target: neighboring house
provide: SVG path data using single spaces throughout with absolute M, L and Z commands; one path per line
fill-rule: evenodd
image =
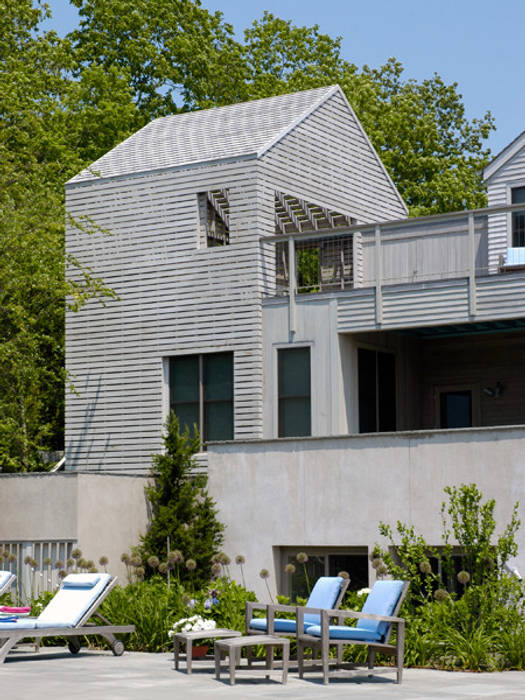
M 185 425 L 197 424 L 207 446 L 198 458 L 209 472 L 209 487 L 226 525 L 226 552 L 245 555 L 249 586 L 265 596 L 257 571 L 271 569 L 273 583 L 285 593 L 300 587 L 300 579 L 285 577 L 283 567 L 299 550 L 310 554 L 311 575 L 348 569 L 356 585 L 366 585 L 371 575 L 367 553 L 378 539 L 378 520 L 411 522 L 436 546 L 441 532 L 440 508 L 445 485 L 476 482 L 487 497 L 497 498 L 499 522 L 507 521 L 515 500 L 525 501 L 525 267 L 521 269 L 525 214 L 518 211 L 525 194 L 525 132 L 486 168 L 490 209 L 408 219 L 405 206 L 340 89 L 336 86 L 155 120 L 66 184 L 67 208 L 74 218 L 87 217 L 112 234 L 86 234 L 70 226 L 66 248 L 120 295 L 103 306 L 94 300 L 79 312 L 66 315 L 67 365 L 79 393 L 66 396 L 66 468 L 79 474 L 108 474 L 106 478 L 147 474 L 151 454 L 161 449 L 160 429 L 171 407 Z M 525 535 L 521 532 L 518 566 L 525 570 Z M 127 500 L 126 480 L 121 478 L 121 503 Z

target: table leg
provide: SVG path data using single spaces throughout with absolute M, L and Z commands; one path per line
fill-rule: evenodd
M 189 676 L 192 672 L 192 640 L 187 638 L 186 643 L 186 671 Z
M 179 658 L 180 644 L 179 640 L 175 636 L 174 641 L 174 660 L 175 670 L 179 670 Z
M 236 650 L 230 647 L 229 652 L 229 659 L 230 681 L 230 685 L 235 685 L 235 679 L 236 657 Z
M 215 672 L 216 679 L 220 681 L 220 675 L 222 651 L 216 643 L 214 647 Z

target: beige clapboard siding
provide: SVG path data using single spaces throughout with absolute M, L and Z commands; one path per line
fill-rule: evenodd
M 487 180 L 487 197 L 489 206 L 503 206 L 511 203 L 510 189 L 513 185 L 525 186 L 525 146 L 505 163 Z M 500 255 L 505 255 L 507 247 L 511 246 L 511 214 L 496 214 L 489 217 L 489 272 L 495 274 L 498 270 Z
M 277 190 L 327 206 L 352 216 L 362 222 L 399 218 L 406 216 L 406 210 L 377 158 L 371 149 L 360 127 L 341 94 L 336 93 L 323 104 L 306 120 L 298 125 L 261 158 L 261 166 L 265 180 Z
M 383 318 L 382 329 L 420 325 L 423 326 L 459 322 L 466 320 L 469 312 L 467 279 L 433 283 L 427 287 L 419 285 L 401 285 L 383 289 Z
M 491 276 L 478 280 L 477 289 L 477 315 L 479 319 L 523 318 L 523 300 L 525 296 L 525 273 L 515 272 L 495 276 Z
M 367 289 L 360 289 L 338 298 L 338 333 L 375 329 L 375 290 L 371 288 Z

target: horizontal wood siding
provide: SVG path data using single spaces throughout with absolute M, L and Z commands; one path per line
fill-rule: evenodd
M 513 186 L 525 186 L 525 147 L 521 150 L 498 170 L 487 181 L 488 206 L 503 206 L 511 203 L 509 188 Z M 511 214 L 496 214 L 489 217 L 489 273 L 497 273 L 500 255 L 505 255 L 507 247 L 511 246 Z
M 383 319 L 382 328 L 388 328 L 433 325 L 460 322 L 468 318 L 468 280 L 455 280 L 455 281 L 435 283 L 427 287 L 418 285 L 414 287 L 402 285 L 383 289 Z
M 525 312 L 524 300 L 525 296 L 525 273 L 514 272 L 485 277 L 477 281 L 477 319 L 496 320 L 500 318 L 525 318 Z
M 68 185 L 67 208 L 74 217 L 87 216 L 112 233 L 86 235 L 71 227 L 67 234 L 67 249 L 117 292 L 120 300 L 109 300 L 105 306 L 91 300 L 80 312 L 66 314 L 66 365 L 79 394 L 67 393 L 66 406 L 67 469 L 142 470 L 150 465 L 151 454 L 161 449 L 160 433 L 167 402 L 162 360 L 170 355 L 234 351 L 234 412 L 235 438 L 257 437 L 262 434 L 261 292 L 263 285 L 257 229 L 259 187 L 252 167 L 249 163 L 205 167 Z M 198 193 L 216 188 L 229 188 L 231 245 L 223 248 L 198 248 Z
M 276 190 L 314 203 L 323 205 L 353 217 L 360 223 L 405 217 L 406 212 L 393 186 L 364 135 L 356 119 L 350 111 L 341 94 L 336 93 L 267 152 L 259 161 L 265 183 Z
M 348 296 L 338 298 L 338 332 L 356 332 L 362 330 L 369 330 L 375 327 L 375 289 L 361 289 L 353 292 Z

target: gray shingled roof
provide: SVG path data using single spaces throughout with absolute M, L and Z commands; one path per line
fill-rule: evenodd
M 263 152 L 337 90 L 338 86 L 331 86 L 216 108 L 164 117 L 154 120 L 103 156 L 69 181 L 77 182 L 98 177 L 110 177 L 196 163 L 241 157 Z

